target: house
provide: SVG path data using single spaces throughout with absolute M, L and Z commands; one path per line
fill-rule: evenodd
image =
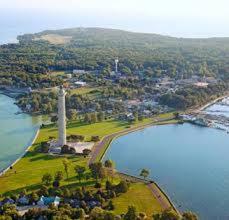
M 51 204 L 55 204 L 53 205 L 58 206 L 60 202 L 60 198 L 58 196 L 54 197 L 45 197 L 43 195 L 37 203 L 37 205 L 42 206 L 46 206 Z
M 85 70 L 75 69 L 73 70 L 73 74 L 84 74 L 85 72 Z
M 72 199 L 70 202 L 70 205 L 74 208 L 80 208 L 81 203 L 82 202 L 76 199 Z
M 87 85 L 87 83 L 82 81 L 77 81 L 73 83 L 78 87 L 83 87 Z
M 15 201 L 13 199 L 9 198 L 5 198 L 2 202 L 3 205 L 6 205 L 15 204 Z
M 72 74 L 68 74 L 70 73 L 66 74 L 66 76 L 69 80 L 70 79 L 72 78 Z
M 29 199 L 25 196 L 21 197 L 20 197 L 17 202 L 21 205 L 28 205 L 29 203 Z
M 208 83 L 204 82 L 198 82 L 193 84 L 197 87 L 203 88 L 207 88 L 208 87 Z
M 62 149 L 61 147 L 56 146 L 52 146 L 51 148 L 50 146 L 48 153 L 55 154 L 60 154 Z M 55 142 L 55 144 L 56 144 L 56 143 Z
M 92 210 L 94 207 L 98 207 L 101 206 L 101 203 L 97 201 L 88 201 L 87 204 Z

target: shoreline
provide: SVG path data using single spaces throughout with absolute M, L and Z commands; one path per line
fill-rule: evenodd
M 176 124 L 179 122 L 173 122 L 171 121 L 175 119 L 173 118 L 169 118 L 171 119 L 164 119 L 156 121 L 153 121 L 144 125 L 142 125 L 138 127 L 131 128 L 128 130 L 126 130 L 109 135 L 105 136 L 102 140 L 93 147 L 93 154 L 91 158 L 89 159 L 88 164 L 94 163 L 94 162 L 98 161 L 102 161 L 107 151 L 111 145 L 113 141 L 120 137 L 128 134 L 134 132 L 139 131 L 152 126 L 156 126 L 160 125 L 160 126 L 168 124 Z M 158 201 L 161 205 L 162 207 L 164 206 L 164 210 L 171 208 L 178 214 L 180 215 L 180 212 L 167 194 L 155 181 L 150 179 L 146 180 L 137 176 L 132 175 L 124 172 L 118 171 L 117 170 L 118 175 L 123 176 L 129 179 L 134 179 L 139 182 L 143 182 L 147 184 L 153 195 Z M 153 183 L 156 190 L 153 190 L 152 186 L 149 185 Z M 165 208 L 166 204 L 166 203 L 170 204 L 170 207 Z M 165 200 L 161 199 L 161 195 L 163 195 L 165 199 Z M 101 156 L 99 151 L 97 150 L 99 150 L 103 151 Z M 167 122 L 168 123 L 163 123 L 163 122 Z M 158 197 L 158 193 L 160 194 Z
M 229 92 L 227 92 L 227 93 L 210 101 L 202 106 L 197 106 L 195 110 L 194 108 L 196 107 L 193 107 L 186 111 L 186 112 L 191 113 L 199 113 L 209 107 L 224 99 L 225 98 L 229 97 Z
M 14 166 L 17 162 L 21 160 L 21 158 L 23 158 L 30 149 L 35 142 L 39 134 L 40 130 L 39 126 L 38 129 L 35 134 L 32 140 L 31 144 L 28 145 L 25 150 L 22 154 L 21 156 L 20 156 L 14 161 L 4 169 L 0 172 L 0 177 L 2 177 L 9 169 L 10 171 L 10 168 Z
M 22 157 L 24 157 L 29 150 L 32 146 L 36 140 L 39 134 L 40 130 L 40 126 L 39 124 L 37 130 L 35 134 L 32 138 L 30 144 L 27 145 L 23 153 L 16 159 L 5 168 L 3 168 L 0 172 L 0 177 L 1 177 L 11 168 L 9 167 L 13 167 Z M 14 99 L 16 98 L 7 93 L 3 91 L 5 90 L 0 89 L 0 94 L 3 95 L 4 95 L 10 98 Z M 22 112 L 25 114 L 27 113 Z M 14 104 L 15 106 L 15 103 Z

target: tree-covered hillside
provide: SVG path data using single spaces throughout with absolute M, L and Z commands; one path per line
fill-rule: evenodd
M 145 77 L 152 78 L 164 76 L 169 76 L 173 78 L 177 78 L 181 77 L 187 78 L 193 75 L 206 76 L 215 76 L 226 79 L 228 78 L 229 68 L 229 38 L 193 39 L 181 39 L 153 34 L 146 34 L 123 31 L 119 30 L 95 28 L 76 28 L 74 29 L 68 29 L 52 31 L 46 31 L 35 34 L 28 34 L 18 37 L 19 43 L 0 46 L 0 85 L 15 85 L 20 87 L 29 86 L 36 88 L 41 86 L 45 87 L 50 84 L 53 85 L 58 85 L 59 81 L 50 77 L 47 73 L 51 71 L 64 70 L 82 69 L 90 71 L 96 70 L 105 75 L 114 69 L 114 59 L 119 56 L 119 69 L 121 73 L 128 75 L 133 75 L 137 72 L 141 72 Z M 44 74 L 38 77 L 33 74 Z

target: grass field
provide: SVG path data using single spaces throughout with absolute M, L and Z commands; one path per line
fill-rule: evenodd
M 65 44 L 70 42 L 72 38 L 71 36 L 63 36 L 56 34 L 45 34 L 47 35 L 43 35 L 37 38 L 34 39 L 37 40 L 43 40 L 47 41 L 52 44 Z
M 13 168 L 13 170 L 9 170 L 6 174 L 0 177 L 0 194 L 8 194 L 21 192 L 23 188 L 29 191 L 39 189 L 41 185 L 41 177 L 47 172 L 53 174 L 57 171 L 62 170 L 64 173 L 64 168 L 62 162 L 65 157 L 59 156 L 53 156 L 36 152 L 36 149 L 42 141 L 48 140 L 50 136 L 57 137 L 57 128 L 54 126 L 48 126 L 41 129 L 39 135 L 34 144 L 29 151 Z M 153 210 L 156 212 L 161 210 L 160 206 L 146 185 L 140 183 L 132 185 L 127 194 L 115 199 L 115 203 L 118 208 L 115 212 L 118 213 L 125 212 L 129 204 L 135 205 L 139 211 L 144 211 L 148 214 L 152 214 Z M 130 126 L 129 123 L 113 120 L 109 120 L 103 122 L 92 124 L 85 124 L 78 121 L 69 123 L 67 127 L 67 134 L 83 134 L 88 142 L 90 140 L 92 135 L 97 135 L 101 138 L 107 135 L 124 130 Z M 74 165 L 80 165 L 87 166 L 88 159 L 78 156 L 69 156 L 68 158 L 71 162 L 69 175 L 69 179 L 61 182 L 62 186 L 74 187 L 79 185 L 74 169 Z M 153 119 L 145 119 L 144 121 L 133 124 L 132 126 L 136 127 L 142 125 L 147 124 L 153 121 Z M 95 183 L 91 180 L 84 184 L 88 185 Z
M 63 170 L 63 165 L 62 163 L 63 157 L 57 156 L 53 156 L 36 152 L 35 150 L 38 145 L 43 141 L 48 140 L 50 136 L 57 137 L 57 127 L 49 126 L 51 127 L 43 128 L 41 129 L 38 137 L 35 143 L 27 154 L 15 165 L 14 164 L 13 170 L 8 171 L 4 176 L 0 177 L 0 194 L 8 192 L 12 192 L 15 190 L 20 191 L 24 188 L 31 189 L 39 188 L 41 182 L 41 178 L 44 173 L 49 172 L 53 174 L 59 170 Z M 112 120 L 106 121 L 89 125 L 79 122 L 73 122 L 68 124 L 67 134 L 78 134 L 85 135 L 86 140 L 90 140 L 92 135 L 99 135 L 101 138 L 106 135 L 125 129 L 128 124 L 123 122 Z M 73 156 L 68 158 L 72 161 L 72 167 L 70 171 L 70 176 L 73 182 L 78 180 L 73 178 L 75 175 L 73 167 L 77 164 L 86 165 L 88 160 L 81 157 L 77 157 Z M 68 184 L 68 181 L 64 181 L 63 184 Z
M 128 205 L 134 205 L 136 208 L 138 212 L 143 212 L 147 214 L 147 216 L 152 216 L 152 214 L 159 213 L 163 210 L 162 209 L 159 203 L 153 195 L 149 188 L 143 183 L 132 183 L 127 193 L 121 195 L 113 200 L 115 207 L 116 207 L 115 212 L 116 214 L 120 214 L 128 212 L 127 211 Z
M 92 99 L 99 98 L 101 95 L 101 88 L 99 87 L 83 87 L 79 88 L 73 89 L 70 91 L 71 95 L 75 94 L 80 95 L 86 95 Z

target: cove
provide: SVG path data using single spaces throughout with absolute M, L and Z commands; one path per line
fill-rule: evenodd
M 228 219 L 229 213 L 228 204 L 229 206 L 229 134 L 216 129 L 201 127 L 186 123 L 182 125 L 178 124 L 170 125 L 154 126 L 120 137 L 114 140 L 104 156 L 103 160 L 110 159 L 116 163 L 117 170 L 133 175 L 139 175 L 141 169 L 146 168 L 150 170 L 150 178 L 156 181 L 167 194 L 179 210 L 190 210 L 198 214 L 201 219 Z
M 4 95 L 0 94 L 0 172 L 6 168 L 16 160 L 23 155 L 28 146 L 31 144 L 39 128 L 40 122 L 40 117 L 33 117 L 27 114 L 14 114 L 21 110 L 14 104 L 15 100 Z

